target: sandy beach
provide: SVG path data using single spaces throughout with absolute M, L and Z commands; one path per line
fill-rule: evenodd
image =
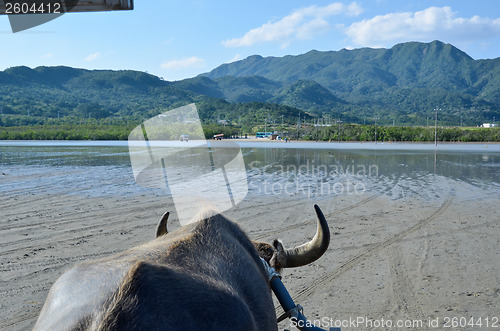
M 500 244 L 500 224 L 498 218 L 499 195 L 485 188 L 446 178 L 436 177 L 432 186 L 418 193 L 419 189 L 405 191 L 405 182 L 384 190 L 307 199 L 297 196 L 248 195 L 238 206 L 225 214 L 239 223 L 252 239 L 270 241 L 279 237 L 290 247 L 311 239 L 315 230 L 314 202 L 321 207 L 328 220 L 332 236 L 330 248 L 322 258 L 310 265 L 283 271 L 283 281 L 296 302 L 304 307 L 304 314 L 319 327 L 343 326 L 343 330 L 380 330 L 399 329 L 438 330 L 462 318 L 478 322 L 480 318 L 486 331 L 500 326 Z M 54 192 L 50 186 L 38 185 L 34 173 L 32 189 L 16 188 L 16 182 L 27 176 L 11 170 L 0 178 L 3 190 L 0 202 L 2 217 L 0 225 L 0 330 L 29 330 L 34 324 L 51 286 L 64 271 L 80 261 L 100 258 L 125 250 L 154 238 L 156 224 L 164 211 L 173 210 L 173 202 L 164 195 L 145 192 L 140 194 L 93 197 L 75 192 L 71 186 L 64 192 Z M 180 226 L 174 214 L 169 222 L 170 231 Z M 287 320 L 279 324 L 279 329 L 294 329 Z M 414 323 L 408 328 L 395 326 L 400 323 Z M 60 176 L 55 172 L 53 176 L 55 182 Z M 463 330 L 478 328 L 467 326 Z

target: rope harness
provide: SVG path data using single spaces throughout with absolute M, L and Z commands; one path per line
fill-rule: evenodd
M 268 264 L 266 260 L 260 257 L 266 271 L 267 277 L 272 290 L 285 311 L 286 312 L 277 318 L 277 324 L 287 318 L 289 318 L 300 331 L 328 331 L 314 326 L 308 326 L 311 324 L 303 314 L 303 309 L 300 305 L 296 305 L 284 285 L 281 280 L 281 275 L 273 268 Z M 330 331 L 340 331 L 340 328 L 330 328 Z

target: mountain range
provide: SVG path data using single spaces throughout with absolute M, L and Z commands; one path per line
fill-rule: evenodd
M 450 44 L 435 41 L 430 43 L 410 42 L 396 45 L 389 49 L 376 49 L 368 48 L 323 52 L 314 50 L 298 56 L 271 57 L 251 56 L 243 60 L 223 65 L 201 76 L 209 78 L 218 85 L 218 90 L 213 84 L 211 89 L 227 100 L 234 102 L 242 101 L 253 95 L 260 97 L 259 101 L 274 102 L 307 110 L 317 114 L 328 114 L 341 117 L 373 117 L 377 116 L 408 123 L 415 117 L 428 117 L 437 106 L 445 116 L 456 121 L 460 118 L 490 120 L 498 113 L 500 106 L 500 58 L 489 60 L 475 60 L 462 51 Z M 230 79 L 232 91 L 227 92 L 226 85 Z M 245 88 L 237 89 L 237 85 Z M 240 91 L 235 95 L 234 90 Z M 250 86 L 253 81 L 258 82 Z
M 422 125 L 433 119 L 437 108 L 441 123 L 449 125 L 475 125 L 500 119 L 500 59 L 475 60 L 451 44 L 436 41 L 429 43 L 409 42 L 396 45 L 389 49 L 366 48 L 324 52 L 313 50 L 302 55 L 278 57 L 265 57 L 254 55 L 242 60 L 221 65 L 213 70 L 195 77 L 170 83 L 148 73 L 133 71 L 90 70 L 63 67 L 16 67 L 0 72 L 0 106 L 2 113 L 24 117 L 28 116 L 41 118 L 66 116 L 108 118 L 127 117 L 139 120 L 190 102 L 198 102 L 202 118 L 254 122 L 270 118 L 296 122 L 299 112 L 310 118 L 327 117 L 333 120 L 340 119 L 345 122 L 372 123 L 376 117 L 381 124 Z

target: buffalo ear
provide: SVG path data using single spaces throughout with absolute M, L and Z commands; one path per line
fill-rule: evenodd
M 157 238 L 166 234 L 168 234 L 167 226 L 167 222 L 169 217 L 170 212 L 165 212 L 159 222 L 156 229 L 156 238 Z
M 286 252 L 283 245 L 281 241 L 277 239 L 273 241 L 273 245 L 274 249 L 273 254 L 269 262 L 270 266 L 277 270 L 279 272 L 284 268 L 286 267 Z
M 253 245 L 257 252 L 260 257 L 264 259 L 268 263 L 270 263 L 270 261 L 274 252 L 274 248 L 270 244 L 262 242 L 260 242 L 252 241 Z

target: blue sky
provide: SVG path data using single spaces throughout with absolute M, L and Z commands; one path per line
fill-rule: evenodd
M 251 55 L 278 56 L 302 54 L 312 49 L 323 51 L 365 47 L 391 47 L 397 43 L 408 41 L 429 42 L 436 39 L 457 46 L 475 59 L 500 58 L 500 0 L 361 0 L 355 1 L 257 0 L 247 1 L 221 0 L 213 1 L 191 0 L 135 0 L 135 10 L 123 12 L 69 13 L 45 24 L 22 32 L 12 33 L 7 16 L 0 16 L 0 70 L 23 64 L 30 67 L 63 65 L 91 69 L 128 69 L 145 71 L 171 81 L 192 77 L 211 70 L 222 64 L 245 58 Z

